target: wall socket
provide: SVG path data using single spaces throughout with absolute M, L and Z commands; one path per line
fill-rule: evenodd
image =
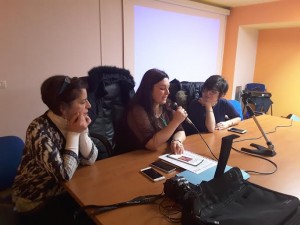
M 3 80 L 5 81 L 0 81 L 0 89 L 6 89 L 7 87 L 7 81 Z

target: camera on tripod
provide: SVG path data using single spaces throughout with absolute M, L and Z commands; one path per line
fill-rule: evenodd
M 251 99 L 251 92 L 246 91 L 242 91 L 242 96 L 241 94 L 242 102 L 246 105 L 251 102 L 252 103 L 253 103 Z

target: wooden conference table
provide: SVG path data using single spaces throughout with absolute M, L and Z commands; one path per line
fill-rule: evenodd
M 152 152 L 144 150 L 135 151 L 103 160 L 97 161 L 94 165 L 80 168 L 76 172 L 71 180 L 64 185 L 68 191 L 81 206 L 90 204 L 103 205 L 107 205 L 127 201 L 139 196 L 157 194 L 163 193 L 164 181 L 153 183 L 139 173 L 140 169 L 146 167 L 160 155 L 164 154 L 167 150 L 166 145 L 157 152 Z M 256 117 L 263 129 L 267 134 L 268 139 L 272 142 L 275 147 L 276 155 L 268 158 L 277 164 L 278 169 L 274 174 L 268 175 L 259 175 L 251 174 L 249 181 L 280 192 L 293 195 L 300 198 L 300 143 L 300 122 L 294 121 L 291 126 L 291 120 L 273 116 L 264 115 Z M 93 218 L 97 224 L 110 225 L 131 225 L 135 224 L 140 225 L 155 225 L 170 224 L 163 215 L 160 214 L 158 205 L 154 204 L 148 205 L 138 205 L 121 208 L 99 214 Z M 262 172 L 270 172 L 274 170 L 274 166 L 270 163 L 264 160 L 237 152 L 232 150 L 229 158 L 228 165 L 232 166 L 236 166 L 244 170 L 252 170 Z M 266 142 L 252 118 L 240 122 L 237 128 L 247 129 L 247 133 L 241 134 L 239 138 L 234 139 L 233 147 L 240 150 L 242 147 L 251 148 L 250 144 L 255 143 L 267 147 Z M 202 155 L 211 158 L 211 154 L 201 138 L 199 134 L 188 136 L 184 144 L 186 149 Z M 233 134 L 226 130 L 220 130 L 213 133 L 203 134 L 202 135 L 214 154 L 218 157 L 220 150 L 222 137 Z M 175 173 L 164 174 L 167 179 L 175 175 Z M 235 141 L 244 140 L 239 143 Z M 178 168 L 176 172 L 181 172 Z

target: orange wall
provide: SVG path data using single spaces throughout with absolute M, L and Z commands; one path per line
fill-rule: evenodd
M 300 95 L 299 91 L 300 77 L 300 28 L 290 28 L 286 29 L 264 30 L 259 33 L 257 58 L 254 78 L 255 82 L 267 84 L 267 89 L 272 92 L 273 110 L 273 115 L 286 116 L 291 113 L 293 113 L 300 116 L 300 101 L 299 99 Z
M 294 104 L 289 103 L 282 93 L 290 93 L 292 97 L 299 95 L 297 91 L 292 92 L 291 88 L 294 83 L 299 82 L 296 73 L 300 68 L 297 64 L 297 52 L 299 52 L 299 45 L 296 40 L 299 40 L 299 28 L 297 29 L 260 30 L 258 41 L 257 56 L 253 82 L 260 82 L 265 83 L 268 89 L 273 95 L 272 100 L 274 101 L 273 110 L 273 115 L 281 116 L 285 116 L 290 113 L 300 114 L 300 109 Z M 232 9 L 229 17 L 227 23 L 224 53 L 223 68 L 222 73 L 231 85 L 233 82 L 234 71 L 236 64 L 236 57 L 238 33 L 239 27 L 247 25 L 259 29 L 262 25 L 273 26 L 277 26 L 287 24 L 294 26 L 300 26 L 300 1 L 296 0 L 283 0 L 278 2 L 261 4 L 251 6 L 239 7 Z M 287 61 L 285 56 L 281 57 L 281 53 L 276 51 L 282 47 L 289 58 L 289 66 L 285 65 Z M 279 70 L 274 72 L 274 67 L 269 65 L 276 64 Z M 293 78 L 286 82 L 287 76 Z M 232 89 L 228 91 L 231 93 Z

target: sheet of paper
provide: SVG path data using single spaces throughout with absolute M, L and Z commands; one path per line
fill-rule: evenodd
M 177 159 L 176 159 L 169 156 L 173 154 L 166 154 L 159 156 L 159 158 L 175 165 L 182 168 L 190 171 L 194 173 L 198 174 L 212 167 L 217 165 L 217 161 L 207 158 L 197 154 L 191 152 L 187 150 L 185 150 L 184 154 L 180 155 L 178 155 L 178 158 L 183 157 L 191 158 L 192 159 L 188 161 L 200 162 L 200 163 L 196 165 L 192 165 L 186 162 L 180 161 Z
M 194 155 L 190 155 L 190 154 L 185 153 L 183 154 L 179 154 L 181 155 L 175 154 L 168 154 L 167 157 L 169 157 L 173 159 L 181 161 L 181 162 L 189 164 L 193 166 L 196 166 L 203 162 L 204 159 L 201 157 L 195 157 Z

